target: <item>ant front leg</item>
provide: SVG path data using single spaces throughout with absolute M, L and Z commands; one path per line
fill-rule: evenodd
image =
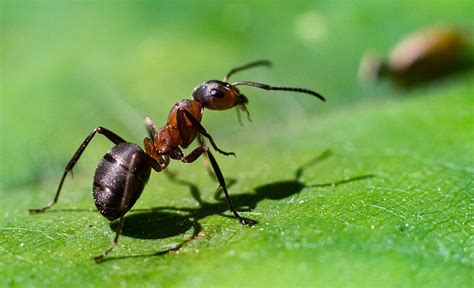
M 212 179 L 216 180 L 215 175 L 211 169 L 210 168 L 210 164 L 209 160 L 206 153 L 205 155 L 204 153 L 204 158 L 203 163 L 204 167 L 208 174 Z M 198 136 L 198 140 L 199 146 L 204 146 L 206 145 L 202 135 L 200 133 Z
M 206 154 L 209 159 L 215 174 L 225 194 L 229 207 L 231 211 L 241 224 L 251 227 L 257 223 L 250 219 L 245 218 L 241 217 L 234 207 L 231 200 L 227 190 L 227 186 L 223 175 L 214 157 L 211 152 L 207 146 L 200 146 L 194 150 L 189 154 L 185 156 L 181 157 L 181 161 L 185 163 L 192 163 L 204 153 Z
M 116 145 L 120 143 L 127 142 L 119 136 L 113 132 L 107 129 L 102 127 L 98 127 L 93 130 L 87 137 L 79 147 L 69 162 L 66 166 L 55 196 L 52 202 L 51 202 L 46 206 L 41 208 L 35 209 L 30 209 L 29 212 L 32 213 L 38 213 L 43 212 L 51 208 L 54 204 L 58 202 L 59 195 L 64 181 L 67 175 L 73 168 L 89 143 L 96 134 L 97 133 L 103 135 Z
M 178 127 L 186 125 L 185 122 L 184 115 L 187 117 L 192 124 L 194 128 L 198 131 L 198 133 L 207 138 L 210 142 L 212 147 L 217 151 L 222 154 L 227 156 L 231 155 L 235 157 L 236 156 L 234 152 L 226 152 L 218 148 L 213 139 L 207 132 L 203 126 L 200 123 L 191 113 L 184 109 L 179 109 L 177 112 L 177 117 Z M 181 128 L 180 131 L 181 133 Z

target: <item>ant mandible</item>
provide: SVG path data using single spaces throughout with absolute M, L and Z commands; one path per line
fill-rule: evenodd
M 252 226 L 256 223 L 252 220 L 241 217 L 232 204 L 223 175 L 212 153 L 201 139 L 199 146 L 187 155 L 183 154 L 181 148 L 187 148 L 198 136 L 207 138 L 214 149 L 223 155 L 236 155 L 232 152 L 226 152 L 218 148 L 213 139 L 200 123 L 204 108 L 215 110 L 225 110 L 235 107 L 246 110 L 245 106 L 248 102 L 247 98 L 240 92 L 236 86 L 243 85 L 251 86 L 267 90 L 293 91 L 312 95 L 324 101 L 324 97 L 313 91 L 303 88 L 281 87 L 274 87 L 266 84 L 244 81 L 229 83 L 228 78 L 234 73 L 257 66 L 270 66 L 270 62 L 263 60 L 250 63 L 233 69 L 224 77 L 223 81 L 211 80 L 203 83 L 196 87 L 192 93 L 193 99 L 181 100 L 174 105 L 169 113 L 166 125 L 157 130 L 149 116 L 144 119 L 150 137 L 144 138 L 144 151 L 137 145 L 126 141 L 115 133 L 103 127 L 95 128 L 82 143 L 66 166 L 53 201 L 43 208 L 31 209 L 30 213 L 39 213 L 47 210 L 57 203 L 63 183 L 68 173 L 72 170 L 92 138 L 99 132 L 116 145 L 104 155 L 96 168 L 93 185 L 93 196 L 97 208 L 104 217 L 111 221 L 119 219 L 116 231 L 115 237 L 110 245 L 101 255 L 93 258 L 97 261 L 102 260 L 113 248 L 116 244 L 124 224 L 124 216 L 133 206 L 141 194 L 149 178 L 152 169 L 159 172 L 167 167 L 171 159 L 178 160 L 184 163 L 192 163 L 203 154 L 207 155 L 220 186 L 223 190 L 230 210 L 242 225 Z

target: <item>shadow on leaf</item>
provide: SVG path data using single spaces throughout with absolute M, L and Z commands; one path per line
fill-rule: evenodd
M 121 234 L 127 236 L 140 239 L 160 239 L 167 238 L 182 234 L 186 232 L 193 227 L 195 221 L 188 215 L 179 215 L 178 213 L 159 211 L 158 209 L 145 212 L 133 213 L 125 217 L 123 229 Z M 110 226 L 115 232 L 117 226 L 117 222 L 112 222 Z
M 234 217 L 223 214 L 229 211 L 228 205 L 225 198 L 221 195 L 222 191 L 218 190 L 214 196 L 215 202 L 210 203 L 202 200 L 198 187 L 192 183 L 188 181 L 171 177 L 172 181 L 189 187 L 191 195 L 200 205 L 194 208 L 186 207 L 177 207 L 167 206 L 155 207 L 148 210 L 136 210 L 132 213 L 128 214 L 125 219 L 122 235 L 134 238 L 145 239 L 161 239 L 180 235 L 194 228 L 193 236 L 179 244 L 174 248 L 150 254 L 118 257 L 109 257 L 108 260 L 162 255 L 171 252 L 176 252 L 186 243 L 194 239 L 201 231 L 201 226 L 199 220 L 212 215 L 220 215 L 226 217 Z M 372 174 L 358 176 L 334 182 L 308 185 L 302 182 L 301 178 L 305 170 L 311 166 L 330 157 L 331 152 L 326 149 L 322 154 L 302 165 L 296 170 L 294 179 L 266 184 L 255 188 L 255 193 L 247 193 L 230 196 L 232 202 L 238 211 L 250 211 L 256 208 L 258 203 L 266 199 L 275 200 L 283 199 L 299 193 L 305 188 L 318 187 L 328 187 L 341 185 L 374 177 Z M 117 224 L 114 221 L 110 226 L 112 230 L 115 230 Z M 232 179 L 227 181 L 232 185 L 236 181 Z

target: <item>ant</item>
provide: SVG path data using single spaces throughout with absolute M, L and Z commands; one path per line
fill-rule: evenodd
M 109 247 L 100 255 L 93 258 L 98 262 L 105 258 L 112 250 L 117 243 L 124 224 L 124 216 L 133 206 L 140 196 L 149 178 L 152 169 L 157 172 L 164 170 L 170 163 L 170 159 L 179 160 L 184 163 L 192 163 L 204 153 L 209 160 L 215 175 L 225 195 L 230 210 L 241 224 L 251 227 L 255 225 L 255 221 L 241 217 L 234 207 L 230 199 L 224 177 L 211 151 L 204 143 L 203 137 L 207 138 L 215 151 L 227 156 L 236 154 L 232 152 L 226 152 L 218 148 L 213 139 L 200 123 L 204 108 L 215 110 L 225 110 L 235 107 L 240 108 L 247 112 L 245 106 L 248 102 L 247 98 L 235 87 L 241 85 L 251 86 L 267 90 L 291 91 L 313 95 L 321 100 L 325 101 L 324 97 L 313 91 L 304 88 L 276 87 L 260 83 L 245 81 L 229 83 L 228 78 L 234 73 L 257 66 L 270 66 L 270 61 L 260 60 L 233 69 L 225 76 L 223 81 L 211 80 L 203 83 L 196 87 L 192 93 L 193 99 L 187 99 L 177 102 L 171 109 L 165 126 L 157 130 L 149 116 L 145 118 L 145 124 L 150 137 L 144 138 L 144 151 L 138 145 L 128 142 L 113 132 L 103 127 L 96 128 L 90 133 L 79 147 L 65 168 L 53 201 L 43 208 L 35 209 L 29 209 L 30 213 L 40 213 L 49 209 L 58 202 L 59 195 L 65 179 L 67 175 L 73 168 L 92 139 L 97 133 L 102 135 L 114 143 L 114 147 L 106 153 L 100 161 L 95 172 L 93 184 L 93 196 L 96 206 L 100 213 L 110 221 L 120 219 L 115 232 L 115 237 Z M 181 148 L 187 148 L 198 136 L 200 145 L 187 155 L 182 152 Z

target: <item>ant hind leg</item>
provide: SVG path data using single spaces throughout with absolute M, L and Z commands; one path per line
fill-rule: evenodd
M 116 145 L 122 143 L 126 142 L 125 140 L 113 132 L 107 129 L 102 127 L 98 127 L 93 130 L 86 138 L 76 151 L 75 153 L 66 166 L 63 175 L 61 179 L 55 196 L 52 202 L 51 202 L 46 206 L 41 208 L 35 209 L 30 209 L 29 212 L 32 213 L 40 213 L 45 211 L 49 209 L 58 202 L 59 195 L 62 188 L 62 186 L 67 175 L 70 171 L 72 174 L 72 170 L 89 143 L 96 134 L 97 133 L 101 134 L 107 138 Z

